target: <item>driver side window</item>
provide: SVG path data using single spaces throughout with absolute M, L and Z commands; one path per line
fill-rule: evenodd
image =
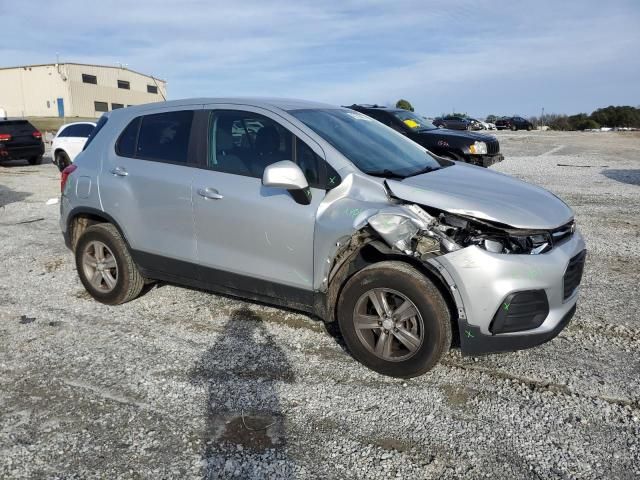
M 251 112 L 231 110 L 212 111 L 209 120 L 207 168 L 216 171 L 261 179 L 265 168 L 269 165 L 284 160 L 290 160 L 299 165 L 311 187 L 325 188 L 326 167 L 324 161 L 305 143 L 280 124 L 265 116 Z
M 258 178 L 262 178 L 265 167 L 280 160 L 293 160 L 293 135 L 278 123 L 264 116 L 250 112 L 234 111 L 214 111 L 210 118 L 208 167 L 213 170 L 228 173 Z

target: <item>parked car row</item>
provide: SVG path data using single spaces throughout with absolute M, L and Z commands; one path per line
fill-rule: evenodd
M 436 118 L 432 123 L 438 127 L 459 130 L 495 130 L 496 126 L 495 124 L 479 120 L 474 118 L 452 115 L 445 116 Z
M 60 226 L 67 245 L 74 253 L 78 275 L 87 292 L 97 301 L 113 305 L 135 299 L 149 282 L 159 280 L 201 288 L 301 310 L 338 324 L 351 355 L 368 367 L 387 376 L 412 377 L 430 370 L 448 351 L 456 334 L 463 354 L 472 355 L 529 348 L 552 339 L 562 331 L 575 312 L 586 250 L 569 206 L 550 192 L 512 177 L 442 157 L 456 151 L 470 158 L 490 156 L 491 137 L 468 132 L 442 131 L 415 114 L 403 110 L 353 105 L 349 109 L 299 100 L 239 98 L 172 101 L 105 112 L 73 164 L 62 170 Z M 438 154 L 429 151 L 434 141 L 450 144 Z M 535 280 L 525 272 L 536 271 Z

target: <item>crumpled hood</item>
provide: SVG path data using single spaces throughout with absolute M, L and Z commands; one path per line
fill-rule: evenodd
M 490 170 L 461 163 L 424 174 L 400 180 L 385 180 L 391 193 L 400 199 L 453 213 L 501 223 L 515 228 L 530 229 L 551 229 L 564 225 L 573 218 L 573 212 L 563 201 L 545 189 Z

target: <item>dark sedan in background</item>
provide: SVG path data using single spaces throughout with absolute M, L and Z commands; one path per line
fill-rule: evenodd
M 524 130 L 531 131 L 533 128 L 533 124 L 527 120 L 523 118 L 518 116 L 512 117 L 504 117 L 500 119 L 495 122 L 496 128 L 499 130 L 505 129 L 509 129 L 513 131 L 520 130 Z
M 473 122 L 468 118 L 463 117 L 459 116 L 449 115 L 437 118 L 432 123 L 437 127 L 450 129 L 457 130 L 472 130 L 474 127 Z
M 499 141 L 493 136 L 469 131 L 461 131 L 439 128 L 429 121 L 410 111 L 396 108 L 383 107 L 375 105 L 354 105 L 348 107 L 375 119 L 401 133 L 430 151 L 439 156 L 480 166 L 487 167 L 504 159 L 500 151 Z

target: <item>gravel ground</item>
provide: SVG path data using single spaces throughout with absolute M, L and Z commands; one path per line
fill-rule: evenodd
M 44 203 L 59 194 L 58 172 L 51 163 L 33 167 L 15 161 L 0 167 L 0 478 L 354 478 L 358 479 L 419 478 L 638 478 L 640 474 L 640 277 L 640 135 L 605 133 L 498 132 L 507 160 L 493 168 L 543 186 L 565 199 L 575 209 L 577 221 L 588 242 L 589 254 L 578 311 L 569 327 L 554 341 L 528 351 L 466 359 L 453 349 L 439 366 L 422 377 L 405 382 L 380 376 L 357 364 L 321 321 L 298 313 L 170 285 L 156 285 L 138 299 L 124 306 L 108 307 L 89 299 L 76 276 L 71 253 L 65 249 L 57 224 L 59 206 Z

